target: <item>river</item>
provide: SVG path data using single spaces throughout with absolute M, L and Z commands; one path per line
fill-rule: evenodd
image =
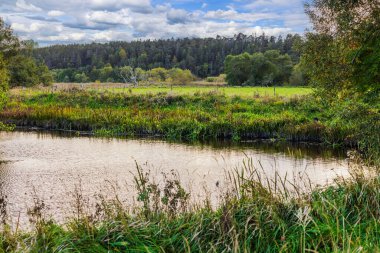
M 78 192 L 90 202 L 95 202 L 99 194 L 112 198 L 117 194 L 121 200 L 133 205 L 136 201 L 133 180 L 137 164 L 160 180 L 162 172 L 176 172 L 186 190 L 199 199 L 208 194 L 213 199 L 224 186 L 224 180 L 227 172 L 241 167 L 244 160 L 251 158 L 254 165 L 261 168 L 267 177 L 273 177 L 276 171 L 282 177 L 287 175 L 296 179 L 306 178 L 314 185 L 325 185 L 338 176 L 348 176 L 348 162 L 344 151 L 328 149 L 317 145 L 261 142 L 248 142 L 236 144 L 227 142 L 195 144 L 175 143 L 152 139 L 122 139 L 69 136 L 61 134 L 44 132 L 16 132 L 0 132 L 0 179 L 3 194 L 7 196 L 9 218 L 15 223 L 18 219 L 20 224 L 28 223 L 27 209 L 33 206 L 37 199 L 44 202 L 46 215 L 60 222 L 73 215 L 73 204 Z

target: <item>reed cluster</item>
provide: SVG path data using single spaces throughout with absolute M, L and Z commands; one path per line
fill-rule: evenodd
M 166 175 L 160 184 L 151 178 L 148 172 L 138 166 L 135 174 L 136 200 L 141 204 L 133 208 L 127 208 L 117 197 L 111 201 L 101 201 L 93 212 L 88 212 L 80 192 L 75 203 L 76 214 L 63 226 L 43 216 L 44 202 L 37 201 L 35 206 L 29 210 L 32 230 L 26 231 L 11 229 L 7 222 L 6 198 L 2 197 L 0 203 L 0 212 L 3 223 L 0 235 L 0 251 L 5 252 L 376 252 L 380 250 L 380 177 L 370 176 L 361 168 L 352 169 L 352 178 L 338 181 L 327 188 L 316 188 L 307 193 L 297 186 L 278 177 L 270 179 L 263 177 L 253 165 L 251 160 L 246 160 L 243 167 L 228 175 L 230 184 L 222 190 L 223 199 L 218 207 L 212 207 L 208 199 L 195 205 L 189 203 L 189 195 L 182 186 L 176 174 Z
M 189 95 L 177 95 L 169 92 L 150 94 L 117 93 L 101 90 L 82 91 L 74 90 L 55 92 L 42 91 L 19 93 L 12 96 L 6 108 L 0 112 L 0 119 L 18 126 L 35 127 L 51 130 L 69 130 L 79 132 L 85 132 L 101 136 L 160 136 L 169 139 L 193 141 L 200 140 L 231 139 L 235 140 L 269 138 L 292 141 L 306 141 L 319 142 L 334 146 L 345 146 L 354 147 L 378 160 L 380 156 L 380 119 L 379 106 L 372 106 L 356 101 L 339 102 L 335 104 L 327 103 L 312 96 L 292 97 L 270 97 L 257 95 L 250 98 L 235 96 L 227 96 L 217 90 L 205 93 L 199 92 Z

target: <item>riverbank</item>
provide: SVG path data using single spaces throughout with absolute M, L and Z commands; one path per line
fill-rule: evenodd
M 234 142 L 194 143 L 184 143 L 147 138 L 123 139 L 61 135 L 57 133 L 12 131 L 14 132 L 0 132 L 0 146 L 1 154 L 0 169 L 1 189 L 8 199 L 8 215 L 13 224 L 19 223 L 22 229 L 28 228 L 29 220 L 26 207 L 34 207 L 36 197 L 45 203 L 46 209 L 45 215 L 64 225 L 67 218 L 71 218 L 76 209 L 71 205 L 75 200 L 75 189 L 81 188 L 81 195 L 90 203 L 97 203 L 99 193 L 109 199 L 117 194 L 119 200 L 127 205 L 135 206 L 136 189 L 133 185 L 133 178 L 136 162 L 150 172 L 151 176 L 156 178 L 156 182 L 162 182 L 163 173 L 170 176 L 174 172 L 180 176 L 181 183 L 186 192 L 191 193 L 190 202 L 202 201 L 207 195 L 213 207 L 220 205 L 220 191 L 226 187 L 226 174 L 234 172 L 236 168 L 240 168 L 247 157 L 252 158 L 252 165 L 256 168 L 261 168 L 269 180 L 278 177 L 287 177 L 295 185 L 307 180 L 308 189 L 314 186 L 323 186 L 333 183 L 336 177 L 349 177 L 349 164 L 347 160 L 347 151 L 323 147 L 319 145 L 302 145 L 298 143 L 270 142 L 238 143 Z M 97 209 L 92 205 L 91 211 Z
M 134 208 L 118 200 L 98 202 L 96 212 L 89 212 L 84 197 L 78 192 L 75 203 L 76 211 L 72 218 L 62 227 L 44 215 L 44 203 L 37 199 L 35 207 L 29 211 L 32 230 L 27 233 L 16 229 L 11 230 L 6 224 L 6 212 L 1 212 L 5 228 L 0 235 L 0 249 L 4 252 L 45 252 L 180 252 L 308 252 L 376 252 L 380 250 L 379 212 L 380 208 L 380 179 L 376 177 L 368 177 L 362 168 L 353 168 L 351 179 L 337 181 L 336 185 L 322 189 L 314 189 L 309 195 L 297 194 L 297 188 L 291 193 L 283 188 L 285 181 L 280 179 L 271 181 L 273 187 L 268 187 L 265 177 L 259 177 L 255 168 L 247 160 L 245 168 L 229 175 L 231 186 L 222 190 L 223 202 L 219 208 L 213 210 L 207 199 L 195 206 L 189 203 L 189 196 L 176 177 L 167 177 L 160 185 L 138 166 L 135 175 L 135 186 L 138 192 L 136 199 L 141 205 Z M 6 210 L 6 199 L 1 197 L 1 210 Z
M 0 112 L 0 119 L 7 123 L 14 124 L 20 127 L 36 127 L 48 130 L 66 130 L 90 133 L 99 136 L 160 136 L 167 139 L 176 140 L 207 140 L 228 139 L 235 140 L 274 139 L 298 142 L 302 141 L 323 143 L 334 146 L 354 147 L 367 154 L 371 153 L 373 157 L 380 156 L 378 151 L 380 126 L 379 119 L 379 108 L 349 101 L 332 104 L 308 95 L 300 96 L 291 95 L 287 96 L 270 96 L 254 95 L 247 97 L 226 94 L 217 89 L 205 92 L 195 91 L 190 94 L 163 92 L 136 94 L 132 92 L 118 92 L 107 90 L 82 90 L 72 89 L 64 91 L 54 92 L 28 89 L 23 92 L 17 90 L 11 92 L 11 96 L 5 109 Z

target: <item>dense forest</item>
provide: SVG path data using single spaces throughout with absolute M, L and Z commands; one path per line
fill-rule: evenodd
M 50 69 L 74 69 L 81 72 L 89 73 L 94 69 L 100 69 L 107 65 L 114 67 L 130 66 L 134 68 L 139 68 L 146 70 L 160 67 L 168 69 L 173 68 L 188 69 L 195 75 L 199 77 L 217 76 L 224 71 L 224 64 L 225 58 L 229 55 L 237 55 L 245 52 L 249 53 L 264 52 L 270 50 L 278 50 L 280 53 L 289 55 L 294 63 L 299 62 L 299 53 L 293 46 L 301 41 L 301 36 L 289 34 L 284 37 L 267 36 L 263 34 L 259 36 L 239 34 L 231 38 L 222 37 L 210 38 L 193 38 L 123 42 L 112 42 L 104 44 L 97 43 L 87 44 L 57 45 L 35 49 L 32 54 L 36 59 L 44 61 Z

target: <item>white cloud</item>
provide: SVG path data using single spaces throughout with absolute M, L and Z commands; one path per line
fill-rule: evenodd
M 125 14 L 128 14 L 128 10 L 123 10 L 125 11 L 117 12 L 99 11 L 95 11 L 87 14 L 86 17 L 89 21 L 97 23 L 110 24 L 110 25 L 115 24 L 124 24 L 126 25 L 130 23 L 130 18 Z
M 63 29 L 61 25 L 52 25 L 44 23 L 38 22 L 33 22 L 29 24 L 22 23 L 18 23 L 14 22 L 15 23 L 12 23 L 11 27 L 15 32 L 33 34 L 37 33 L 44 34 L 49 34 L 62 32 Z
M 48 16 L 55 17 L 57 17 L 65 15 L 66 14 L 62 11 L 56 10 L 52 10 L 48 12 Z
M 240 21 L 245 21 L 252 22 L 265 19 L 278 19 L 281 17 L 277 14 L 272 12 L 252 13 L 248 13 L 236 12 L 238 11 L 232 9 L 228 10 L 219 10 L 221 9 L 214 11 L 210 11 L 205 14 L 206 19 L 207 18 L 216 19 L 231 20 Z
M 190 13 L 183 9 L 170 9 L 167 13 L 167 19 L 170 24 L 184 23 L 197 22 L 199 17 L 198 16 L 196 12 L 192 13 Z
M 176 8 L 178 1 L 182 2 L 186 0 L 173 1 L 169 3 L 153 5 L 150 0 L 53 0 L 5 0 L 0 0 L 6 3 L 0 5 L 0 15 L 12 24 L 12 28 L 24 39 L 33 39 L 41 42 L 41 44 L 80 42 L 145 39 L 155 39 L 177 37 L 214 37 L 218 35 L 230 37 L 237 33 L 254 34 L 265 33 L 269 35 L 277 35 L 296 31 L 301 32 L 308 23 L 302 8 L 301 0 L 231 0 L 225 8 L 207 11 L 213 7 L 211 2 L 204 0 L 197 1 L 198 10 L 193 10 Z M 299 3 L 291 7 L 286 7 L 288 3 Z M 38 16 L 34 13 L 38 11 Z
M 150 0 L 87 0 L 89 5 L 91 8 L 107 10 L 114 10 L 128 7 L 136 11 L 147 12 L 149 12 L 151 8 L 151 4 Z
M 38 38 L 42 41 L 49 41 L 53 42 L 57 41 L 64 42 L 81 41 L 85 40 L 87 34 L 78 32 L 79 33 L 64 33 L 57 35 L 53 35 L 40 37 Z
M 269 7 L 272 9 L 282 7 L 292 7 L 290 8 L 297 7 L 301 7 L 302 9 L 303 4 L 303 0 L 256 0 L 258 1 L 253 1 L 245 6 L 246 8 L 253 9 L 261 8 L 265 7 Z
M 38 12 L 42 11 L 42 9 L 38 7 L 34 6 L 36 5 L 26 3 L 25 0 L 17 0 L 16 3 L 16 7 L 19 9 L 23 11 Z

